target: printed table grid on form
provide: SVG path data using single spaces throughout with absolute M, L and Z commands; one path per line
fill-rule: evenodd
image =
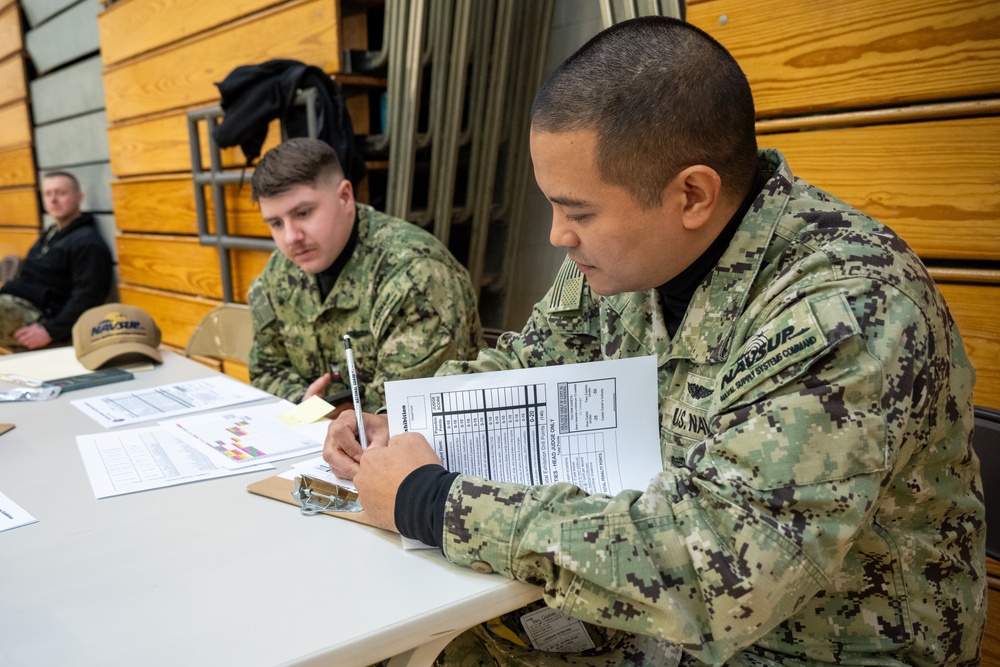
M 614 378 L 557 384 L 559 422 L 549 419 L 545 384 L 519 385 L 505 387 L 436 393 L 430 394 L 430 407 L 433 447 L 447 468 L 495 480 L 533 485 L 558 481 L 571 481 L 593 492 L 606 492 L 606 444 L 614 445 L 614 434 L 600 429 L 613 429 L 616 423 Z

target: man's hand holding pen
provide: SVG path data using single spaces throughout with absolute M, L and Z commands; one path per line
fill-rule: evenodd
M 414 470 L 426 464 L 442 465 L 440 460 L 422 435 L 407 432 L 389 439 L 388 420 L 385 415 L 362 414 L 368 441 L 366 451 L 359 445 L 356 415 L 352 410 L 346 410 L 330 424 L 324 445 L 323 458 L 337 477 L 353 480 L 358 490 L 359 502 L 363 507 L 371 525 L 395 531 L 394 513 L 397 490 L 405 478 Z
M 324 445 L 323 458 L 337 476 L 346 479 L 353 479 L 358 472 L 363 450 L 358 440 L 358 430 L 355 410 L 346 409 L 335 420 L 330 423 Z M 386 416 L 363 413 L 366 434 L 368 439 L 368 446 L 386 444 L 389 438 L 388 427 L 388 420 Z

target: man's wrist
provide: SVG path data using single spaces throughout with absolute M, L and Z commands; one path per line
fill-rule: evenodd
M 458 474 L 449 472 L 443 467 L 437 464 L 427 464 L 411 472 L 403 481 L 397 491 L 394 510 L 394 519 L 397 529 L 402 536 L 420 541 L 431 546 L 440 547 L 443 541 L 444 521 L 444 511 L 450 487 Z

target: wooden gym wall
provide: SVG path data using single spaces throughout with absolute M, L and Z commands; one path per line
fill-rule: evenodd
M 119 233 L 118 242 L 121 301 L 142 307 L 156 318 L 168 346 L 183 348 L 200 319 L 221 301 L 223 294 L 217 249 L 198 243 L 187 121 L 188 110 L 220 104 L 216 84 L 237 66 L 283 57 L 315 65 L 332 75 L 341 71 L 344 48 L 366 48 L 365 12 L 343 12 L 339 0 L 119 0 L 98 15 L 102 52 L 114 205 Z M 246 186 L 227 188 L 226 206 L 230 233 L 270 238 Z M 264 268 L 267 252 L 232 251 L 233 298 L 244 302 L 249 282 Z M 347 100 L 357 134 L 368 132 L 366 98 Z M 246 163 L 238 149 L 223 150 L 223 163 L 232 168 Z M 273 124 L 264 151 L 276 144 L 280 135 L 277 124 Z M 208 146 L 202 122 L 202 147 Z M 208 168 L 208 155 L 203 155 L 203 166 Z M 209 200 L 209 225 L 213 224 Z
M 19 3 L 13 0 L 0 0 L 0 256 L 15 255 L 23 258 L 38 236 L 40 221 L 39 201 L 37 195 L 33 140 L 29 111 L 29 102 L 21 11 Z
M 747 74 L 757 105 L 759 146 L 777 148 L 786 155 L 794 174 L 829 191 L 895 229 L 925 261 L 946 298 L 977 371 L 976 403 L 1000 409 L 1000 4 L 995 0 L 845 0 L 834 4 L 795 0 L 779 5 L 765 0 L 688 0 L 687 20 L 713 35 L 733 53 Z

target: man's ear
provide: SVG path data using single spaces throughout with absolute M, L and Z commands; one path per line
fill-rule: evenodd
M 712 168 L 705 165 L 693 165 L 680 171 L 672 181 L 671 185 L 681 198 L 682 223 L 686 229 L 691 230 L 699 229 L 709 221 L 720 204 L 722 180 L 719 174 Z
M 353 184 L 346 178 L 344 178 L 337 187 L 337 193 L 338 199 L 345 208 L 353 208 L 355 200 L 354 199 Z

